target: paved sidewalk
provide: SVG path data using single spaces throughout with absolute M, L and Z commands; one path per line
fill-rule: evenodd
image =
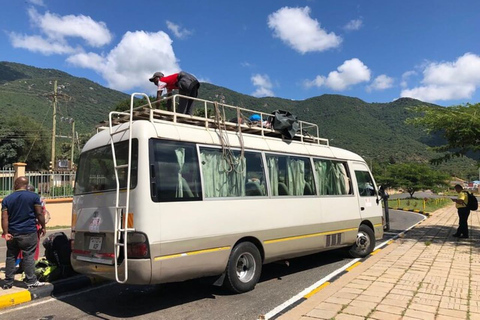
M 450 319 L 480 319 L 480 212 L 472 212 L 469 217 L 470 239 L 460 239 L 450 236 L 455 232 L 458 225 L 458 217 L 454 205 L 434 212 L 430 217 L 405 234 L 371 256 L 336 280 L 320 287 L 319 291 L 294 308 L 275 318 L 284 320 L 345 319 L 357 320 L 366 319 Z

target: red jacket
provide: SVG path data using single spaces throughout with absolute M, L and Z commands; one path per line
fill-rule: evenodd
M 164 88 L 165 88 L 168 90 L 179 89 L 176 84 L 177 84 L 178 78 L 178 73 L 173 74 L 168 76 L 165 76 L 159 79 L 159 82 L 158 89 L 161 90 Z

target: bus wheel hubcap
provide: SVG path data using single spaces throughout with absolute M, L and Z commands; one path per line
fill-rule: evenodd
M 357 246 L 360 250 L 364 250 L 368 247 L 369 243 L 369 239 L 368 238 L 365 234 L 361 233 L 358 233 L 356 242 Z
M 237 259 L 236 270 L 237 276 L 240 281 L 245 283 L 250 281 L 253 277 L 255 273 L 256 266 L 255 264 L 255 260 L 252 254 L 248 253 L 244 253 Z

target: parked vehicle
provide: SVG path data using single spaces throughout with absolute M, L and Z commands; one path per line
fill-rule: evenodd
M 150 104 L 124 113 L 110 113 L 109 128 L 99 132 L 86 143 L 80 155 L 73 202 L 72 234 L 73 238 L 72 264 L 75 271 L 131 284 L 153 284 L 178 281 L 205 276 L 219 276 L 217 282 L 237 293 L 252 290 L 258 282 L 263 264 L 346 246 L 353 257 L 364 257 L 372 252 L 376 240 L 383 237 L 383 213 L 375 182 L 365 161 L 357 154 L 330 146 L 328 140 L 318 137 L 318 126 L 299 120 L 299 130 L 291 141 L 273 128 L 249 125 L 247 121 L 236 123 L 224 121 L 234 115 L 259 114 L 263 121 L 269 114 L 196 98 L 197 104 L 203 103 L 205 117 L 184 115 L 152 108 Z

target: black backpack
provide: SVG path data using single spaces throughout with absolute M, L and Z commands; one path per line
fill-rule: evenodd
M 280 110 L 276 110 L 272 112 L 273 116 L 269 116 L 268 122 L 271 122 L 273 129 L 281 132 L 283 136 L 287 139 L 293 139 L 296 133 L 300 129 L 299 124 L 297 116 L 287 111 Z
M 70 257 L 71 251 L 70 242 L 68 238 L 65 233 L 61 232 L 57 232 L 50 235 L 43 241 L 43 245 L 45 249 L 45 256 L 48 261 L 53 264 L 57 266 L 68 266 L 71 264 Z
M 475 196 L 471 193 L 470 192 L 466 192 L 468 197 L 467 207 L 470 211 L 474 211 L 478 209 L 478 201 Z
M 177 81 L 176 85 L 181 91 L 190 92 L 194 89 L 194 85 L 200 87 L 200 85 L 197 79 L 192 75 L 186 72 L 182 71 L 178 73 Z

